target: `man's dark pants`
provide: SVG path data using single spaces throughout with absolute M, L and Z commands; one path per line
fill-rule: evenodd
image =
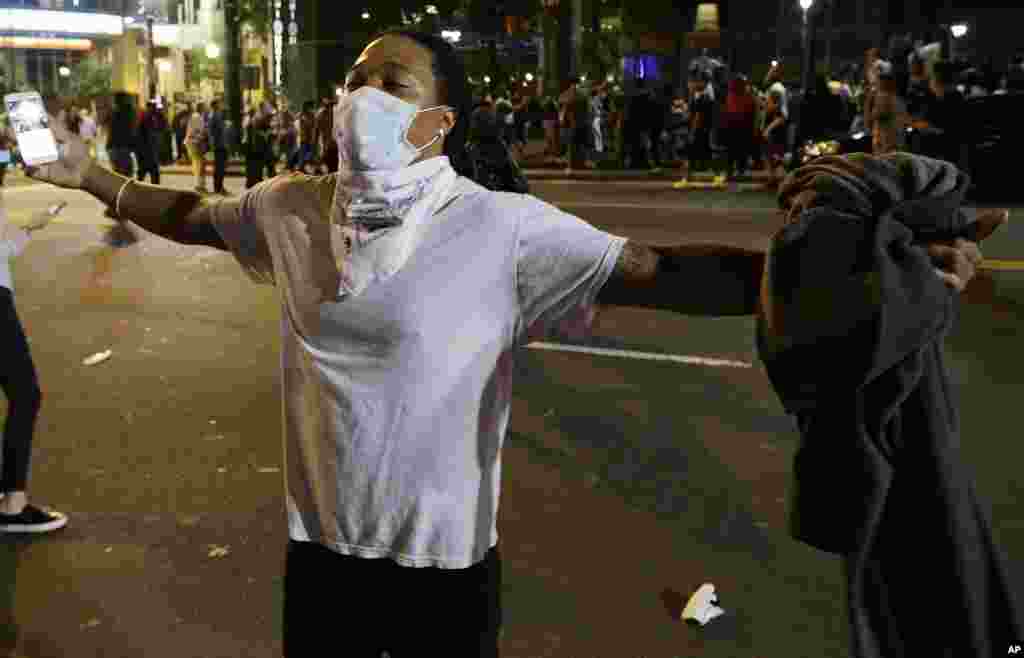
M 385 649 L 394 658 L 441 656 L 452 658 L 498 658 L 502 619 L 501 598 L 501 561 L 498 547 L 491 548 L 482 561 L 465 569 L 402 566 L 387 558 L 372 559 L 339 554 L 316 543 L 290 541 L 287 552 L 284 583 L 284 627 L 283 638 L 285 658 L 308 658 L 340 654 L 352 658 L 379 658 Z M 343 643 L 344 651 L 331 652 L 325 645 L 335 640 Z

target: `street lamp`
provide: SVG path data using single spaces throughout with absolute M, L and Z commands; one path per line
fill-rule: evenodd
M 811 25 L 809 18 L 809 13 L 814 4 L 814 0 L 799 0 L 799 4 L 803 12 L 802 37 L 803 56 L 802 77 L 802 95 L 800 105 L 800 118 L 797 125 L 796 140 L 792 162 L 794 167 L 800 167 L 805 137 L 806 115 L 804 110 L 808 107 L 808 96 L 811 80 L 811 71 L 813 64 Z
M 364 11 L 360 17 L 364 20 L 368 20 L 371 18 L 371 14 L 367 11 Z
M 58 70 L 60 77 L 69 77 L 71 73 L 70 67 L 65 66 L 61 66 Z
M 963 23 L 951 25 L 951 32 L 954 38 L 958 39 L 963 37 L 967 34 L 968 30 L 968 26 Z
M 533 82 L 534 80 L 534 74 L 527 72 L 524 77 L 527 82 Z
M 486 85 L 491 83 L 491 79 L 490 76 L 486 75 L 485 75 L 483 79 Z
M 456 43 L 460 42 L 462 36 L 462 32 L 457 30 L 444 30 L 441 34 L 442 38 L 452 43 Z
M 427 5 L 425 8 L 426 13 L 432 15 L 436 15 L 439 13 L 437 7 L 434 5 Z

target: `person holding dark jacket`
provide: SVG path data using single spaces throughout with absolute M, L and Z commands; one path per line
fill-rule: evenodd
M 65 144 L 57 162 L 28 169 L 33 178 L 62 187 L 80 189 L 107 204 L 117 202 L 119 218 L 172 241 L 231 252 L 253 281 L 276 287 L 281 306 L 281 378 L 288 526 L 283 591 L 283 654 L 289 658 L 322 657 L 326 628 L 359 655 L 497 657 L 503 622 L 501 549 L 498 528 L 502 460 L 515 366 L 511 358 L 525 344 L 572 328 L 578 336 L 592 328 L 594 304 L 658 309 L 686 315 L 729 316 L 754 315 L 766 259 L 763 251 L 721 243 L 652 245 L 609 234 L 531 195 L 490 192 L 465 177 L 465 132 L 470 102 L 462 57 L 448 41 L 426 32 L 385 32 L 366 47 L 347 76 L 338 133 L 341 168 L 335 177 L 285 176 L 255 187 L 238 199 L 204 198 L 195 192 L 140 184 L 109 171 L 87 158 L 85 145 L 54 119 L 55 137 Z M 938 257 L 959 288 L 974 272 L 959 248 L 936 246 Z M 399 633 L 384 609 L 398 601 L 429 601 Z M 369 240 L 370 231 L 391 225 L 414 241 Z M 459 340 L 452 340 L 451 327 L 460 327 Z
M 1008 219 L 1008 210 L 988 210 L 969 223 L 961 208 L 969 179 L 950 163 L 904 153 L 875 155 L 825 156 L 793 172 L 780 189 L 779 200 L 787 224 L 773 237 L 765 268 L 757 326 L 757 349 L 786 412 L 794 416 L 802 439 L 793 463 L 789 529 L 795 539 L 844 558 L 852 658 L 886 658 L 936 655 L 979 658 L 1000 655 L 1024 636 L 1021 602 L 959 449 L 957 412 L 942 347 L 956 317 L 957 299 L 935 274 L 930 244 L 963 244 L 983 241 Z M 974 248 L 959 255 L 977 267 L 982 255 Z

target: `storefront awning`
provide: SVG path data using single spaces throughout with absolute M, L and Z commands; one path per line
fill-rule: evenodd
M 97 35 L 117 36 L 124 33 L 123 18 L 118 15 L 96 13 L 4 8 L 0 10 L 0 32 L 38 32 L 64 34 Z
M 0 49 L 58 50 L 81 51 L 90 51 L 93 47 L 93 43 L 90 39 L 72 38 L 46 38 L 11 36 L 0 36 Z

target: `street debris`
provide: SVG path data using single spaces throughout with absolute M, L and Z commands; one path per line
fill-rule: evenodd
M 96 365 L 105 361 L 112 356 L 112 350 L 106 350 L 106 351 L 95 354 L 83 360 L 83 365 L 88 366 Z
M 147 348 L 141 348 L 138 350 L 140 354 L 153 355 L 158 354 L 154 351 Z
M 258 469 L 258 473 L 279 473 L 281 468 L 276 467 L 262 467 Z
M 209 424 L 214 425 L 218 424 L 216 420 L 211 420 L 210 419 Z
M 229 547 L 227 546 L 209 545 L 208 557 L 215 559 L 226 557 L 229 553 Z
M 701 586 L 690 598 L 681 615 L 682 621 L 694 621 L 703 626 L 713 619 L 724 614 L 724 610 L 717 606 L 718 600 L 713 584 L 707 583 Z
M 109 554 L 113 552 L 113 547 L 109 546 L 105 548 L 104 552 Z
M 219 467 L 218 469 L 217 467 L 217 472 L 223 474 L 227 472 L 227 468 L 223 467 Z
M 81 629 L 95 628 L 101 624 L 100 620 L 96 618 L 92 618 L 85 623 L 81 625 Z
M 203 441 L 219 441 L 224 439 L 226 435 L 220 434 L 211 435 L 204 437 Z

